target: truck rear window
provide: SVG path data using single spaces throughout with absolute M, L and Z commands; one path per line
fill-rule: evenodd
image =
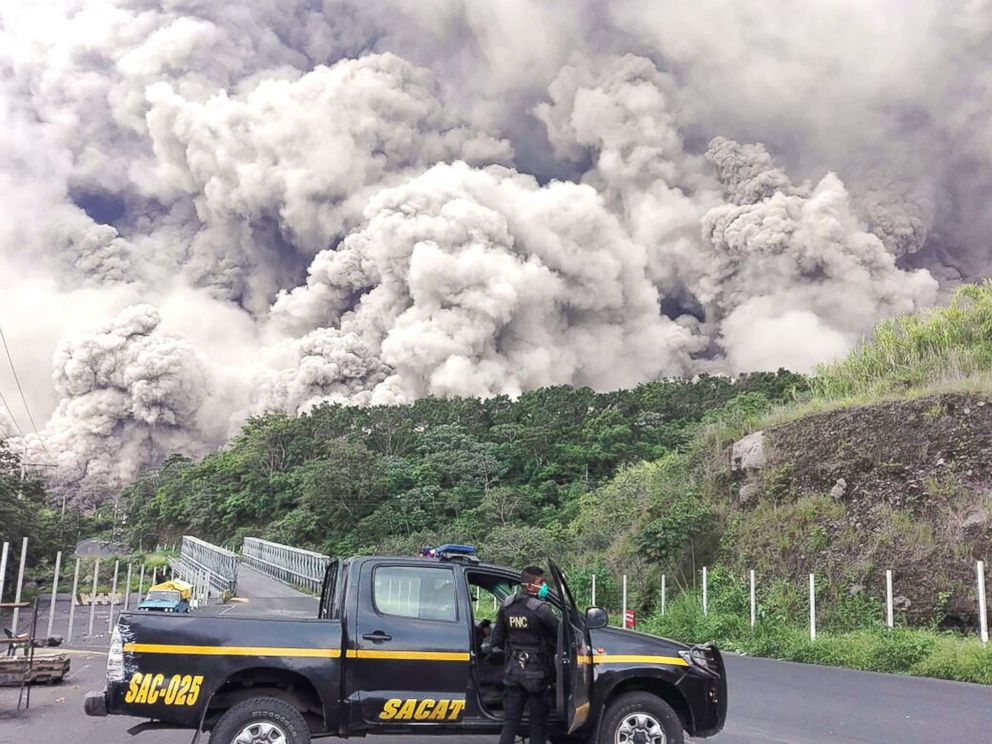
M 380 566 L 375 569 L 373 584 L 373 598 L 376 609 L 383 614 L 427 620 L 457 621 L 456 593 L 453 572 L 448 568 L 395 566 Z

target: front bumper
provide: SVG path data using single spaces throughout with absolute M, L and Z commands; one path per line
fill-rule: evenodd
M 86 715 L 96 717 L 104 717 L 108 716 L 108 710 L 105 691 L 91 691 L 86 694 L 84 701 L 84 708 Z
M 690 732 L 694 737 L 701 738 L 713 736 L 722 730 L 726 721 L 728 709 L 728 689 L 725 665 L 721 654 L 715 645 L 708 643 L 698 647 L 704 649 L 707 659 L 706 668 L 694 667 L 676 684 L 690 703 L 692 711 L 692 728 Z

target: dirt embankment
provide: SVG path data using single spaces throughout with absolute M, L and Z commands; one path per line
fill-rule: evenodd
M 980 394 L 943 394 L 912 400 L 881 403 L 810 415 L 765 431 L 743 469 L 729 457 L 724 481 L 732 497 L 734 521 L 730 544 L 734 560 L 761 566 L 773 574 L 798 581 L 810 570 L 826 578 L 836 590 L 884 599 L 884 570 L 893 569 L 898 607 L 917 620 L 933 619 L 946 625 L 971 624 L 975 618 L 975 560 L 992 558 L 992 397 Z

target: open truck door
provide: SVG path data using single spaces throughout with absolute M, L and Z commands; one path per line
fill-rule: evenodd
M 559 714 L 567 725 L 568 733 L 574 732 L 586 722 L 589 716 L 593 679 L 592 648 L 584 614 L 578 609 L 560 568 L 549 558 L 549 565 L 562 605 L 562 620 L 560 624 L 557 651 L 557 706 Z

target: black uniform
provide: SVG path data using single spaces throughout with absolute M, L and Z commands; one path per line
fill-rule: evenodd
M 513 744 L 525 707 L 529 702 L 530 728 L 530 744 L 545 744 L 548 713 L 547 690 L 554 676 L 554 659 L 557 642 L 558 618 L 549 604 L 524 592 L 508 597 L 499 611 L 492 637 L 493 649 L 505 649 L 506 654 L 503 681 L 505 687 L 504 702 L 505 722 L 499 744 Z

